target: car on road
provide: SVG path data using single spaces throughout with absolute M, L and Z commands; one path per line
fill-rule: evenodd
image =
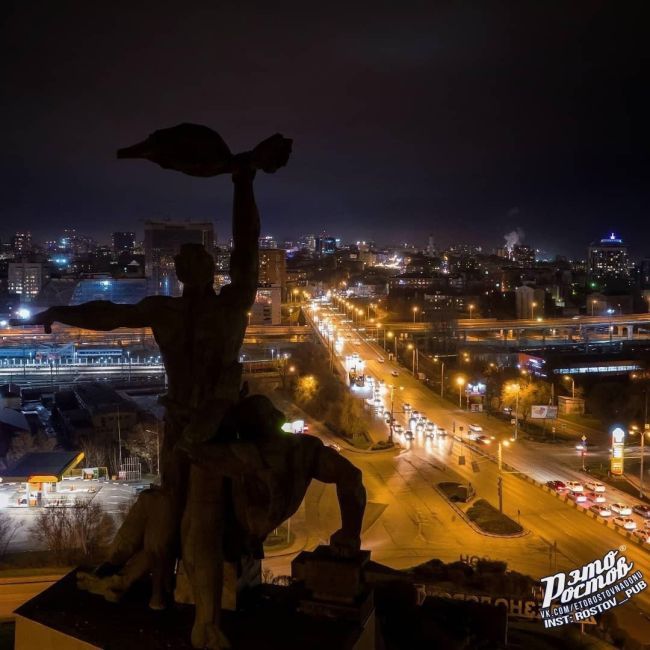
M 484 445 L 488 445 L 491 443 L 491 439 L 487 436 L 482 434 L 479 434 L 475 439 L 475 441 L 479 443 Z
M 650 519 L 650 506 L 644 505 L 637 505 L 633 507 L 633 510 L 636 515 L 637 514 L 646 519 Z
M 601 504 L 595 504 L 590 507 L 591 511 L 602 517 L 609 517 L 612 513 L 608 506 Z
M 393 433 L 398 435 L 402 435 L 404 433 L 404 429 L 402 425 L 399 423 L 394 423 L 393 426 Z
M 425 436 L 428 437 L 434 437 L 435 433 L 435 424 L 432 422 L 428 422 L 425 427 Z
M 606 488 L 604 484 L 598 482 L 592 481 L 586 481 L 585 484 L 586 488 L 594 492 L 600 492 L 602 493 L 606 491 Z
M 619 515 L 623 516 L 627 516 L 632 514 L 632 508 L 625 504 L 619 502 L 615 503 L 612 503 L 610 507 L 613 512 Z
M 550 488 L 558 492 L 564 491 L 568 488 L 567 487 L 562 481 L 556 480 L 551 480 L 546 482 L 546 485 Z
M 392 372 L 391 370 L 391 376 L 396 377 L 400 376 L 399 375 L 399 372 L 397 370 L 393 370 Z
M 326 445 L 328 447 L 339 453 L 341 452 L 341 446 L 336 443 L 330 443 Z
M 380 363 L 384 363 L 385 361 L 384 357 L 380 356 L 379 357 L 378 355 L 377 360 Z
M 636 530 L 637 526 L 635 521 L 631 518 L 622 516 L 618 516 L 613 519 L 614 524 L 627 530 L 632 530 L 630 531 Z
M 601 492 L 590 492 L 586 493 L 587 498 L 594 503 L 605 503 L 606 499 L 605 495 Z
M 404 433 L 404 438 L 407 440 L 411 441 L 414 439 L 414 435 L 412 431 L 409 429 L 407 429 Z
M 407 413 L 408 412 L 411 410 L 411 405 L 408 403 L 404 403 L 402 408 L 403 412 Z
M 438 436 L 447 436 L 448 434 L 447 430 L 441 427 L 437 427 L 436 432 Z
M 586 495 L 582 493 L 578 492 L 569 492 L 567 496 L 568 496 L 568 498 L 577 503 L 586 503 L 587 499 Z
M 566 486 L 569 491 L 576 492 L 582 492 L 584 491 L 584 487 L 581 482 L 573 481 L 566 481 Z
M 638 538 L 645 544 L 650 544 L 650 531 L 646 530 L 634 530 L 633 534 Z
M 387 412 L 384 417 L 384 419 L 385 423 L 390 425 L 393 419 L 393 418 L 389 412 Z
M 483 429 L 480 425 L 476 424 L 469 424 L 468 428 L 470 439 L 473 434 L 478 434 L 483 433 Z

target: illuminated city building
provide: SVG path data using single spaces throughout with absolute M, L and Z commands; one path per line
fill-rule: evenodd
M 23 262 L 17 261 L 8 263 L 8 291 L 20 296 L 21 302 L 32 302 L 36 297 L 43 286 L 45 273 L 43 264 L 35 262 Z
M 588 250 L 588 270 L 590 279 L 594 281 L 605 281 L 613 279 L 628 279 L 630 273 L 627 249 L 622 240 L 612 232 L 609 237 L 601 239 L 599 243 L 593 243 Z
M 174 265 L 174 256 L 179 253 L 181 245 L 187 243 L 202 244 L 209 253 L 214 253 L 214 227 L 212 222 L 193 222 L 189 221 L 179 222 L 147 220 L 145 224 L 144 233 L 145 261 L 145 274 L 150 280 L 149 293 L 155 295 L 179 296 L 182 292 L 182 287 L 176 276 Z

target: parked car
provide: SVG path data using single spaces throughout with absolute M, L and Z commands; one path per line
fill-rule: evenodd
M 633 509 L 634 513 L 635 513 L 646 519 L 650 519 L 650 506 L 646 505 L 636 505 Z
M 546 485 L 550 488 L 558 492 L 564 491 L 568 488 L 567 487 L 562 481 L 556 480 L 549 480 L 551 481 L 547 481 Z
M 595 504 L 591 506 L 590 510 L 598 515 L 602 517 L 608 517 L 612 514 L 610 509 L 606 505 L 600 504 Z
M 586 481 L 585 484 L 586 488 L 594 492 L 600 492 L 602 493 L 606 491 L 605 485 L 601 483 L 593 481 Z
M 566 481 L 566 486 L 569 491 L 576 492 L 582 492 L 584 491 L 584 487 L 580 482 L 574 481 Z
M 632 518 L 619 516 L 614 518 L 614 524 L 625 529 L 625 530 L 629 530 L 634 531 L 637 527 L 636 523 Z
M 625 504 L 619 502 L 613 503 L 610 507 L 613 512 L 618 514 L 622 516 L 627 516 L 632 514 L 632 508 Z

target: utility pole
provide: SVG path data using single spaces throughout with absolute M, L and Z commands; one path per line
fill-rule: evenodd
M 497 487 L 499 503 L 499 510 L 501 514 L 503 511 L 503 480 L 501 476 L 499 476 L 497 480 Z

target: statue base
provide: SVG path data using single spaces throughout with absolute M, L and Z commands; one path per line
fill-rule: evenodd
M 148 609 L 149 588 L 144 584 L 135 586 L 121 603 L 109 603 L 100 597 L 77 590 L 75 570 L 16 610 L 16 629 L 15 650 L 151 650 L 192 650 L 190 636 L 194 613 L 193 606 L 176 604 L 163 612 Z M 234 650 L 254 648 L 258 650 L 333 650 L 374 650 L 374 613 L 365 614 L 365 624 L 351 613 L 361 609 L 353 603 L 339 603 L 340 611 L 348 614 L 335 617 L 325 617 L 307 612 L 311 596 L 301 581 L 287 587 L 263 585 L 251 589 L 242 611 L 222 611 L 222 627 Z M 369 626 L 372 630 L 371 638 L 368 632 Z

